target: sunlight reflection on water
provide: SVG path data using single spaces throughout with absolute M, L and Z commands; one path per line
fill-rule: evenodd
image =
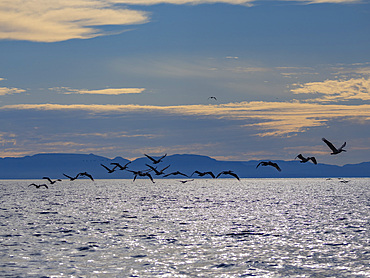
M 47 189 L 36 189 L 27 185 L 33 181 L 1 181 L 1 246 L 0 275 L 4 277 L 93 277 L 154 277 L 241 277 L 252 276 L 275 277 L 370 277 L 369 262 L 370 253 L 369 240 L 369 179 L 353 179 L 346 185 L 335 180 L 313 179 L 244 179 L 240 182 L 234 179 L 198 179 L 183 185 L 176 180 L 157 180 L 154 185 L 148 180 L 99 180 L 92 182 L 84 180 L 64 181 Z

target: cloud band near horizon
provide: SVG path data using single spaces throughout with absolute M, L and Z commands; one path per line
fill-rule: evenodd
M 138 113 L 146 113 L 160 115 L 173 114 L 181 116 L 203 117 L 241 121 L 245 121 L 246 124 L 240 123 L 241 127 L 254 127 L 259 131 L 254 135 L 263 136 L 289 136 L 295 133 L 304 132 L 311 128 L 325 125 L 328 121 L 336 119 L 344 119 L 361 123 L 370 121 L 370 104 L 358 105 L 317 104 L 310 103 L 288 102 L 270 102 L 257 101 L 251 102 L 230 103 L 217 105 L 189 105 L 167 106 L 141 105 L 95 105 L 73 104 L 68 105 L 54 104 L 27 104 L 7 105 L 0 108 L 0 110 L 30 110 L 53 111 L 84 111 L 99 118 L 99 114 L 105 116 L 121 114 Z

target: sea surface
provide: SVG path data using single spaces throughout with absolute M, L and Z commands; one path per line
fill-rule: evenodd
M 48 189 L 27 186 L 33 182 L 41 184 L 41 180 L 0 180 L 0 277 L 250 277 L 370 277 L 370 179 L 350 178 L 347 183 L 339 179 L 243 179 L 196 179 L 183 184 L 177 179 L 157 179 L 154 185 L 149 179 L 129 180 L 88 180 L 64 181 L 50 185 Z

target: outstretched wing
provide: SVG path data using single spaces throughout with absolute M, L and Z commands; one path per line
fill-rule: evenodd
M 110 169 L 106 166 L 102 164 L 100 165 L 103 167 L 109 172 L 112 170 Z
M 275 168 L 280 172 L 281 172 L 281 168 L 279 167 L 277 163 L 271 163 L 271 165 Z
M 144 154 L 145 156 L 151 160 L 151 161 L 156 162 L 156 160 L 150 156 L 146 154 Z
M 167 156 L 167 152 L 166 154 L 162 156 L 162 157 L 157 160 L 160 161 Z
M 64 176 L 72 180 L 72 177 L 67 175 L 63 173 Z
M 305 159 L 302 154 L 299 154 L 295 157 L 300 159 L 303 160 Z
M 237 174 L 231 172 L 228 174 L 236 178 L 240 181 L 240 179 Z
M 47 179 L 51 184 L 52 182 L 52 180 L 48 177 L 44 177 L 41 179 Z
M 214 176 L 213 172 L 210 171 L 205 173 L 208 174 L 213 178 L 215 178 L 215 174 Z
M 316 166 L 317 162 L 317 161 L 315 157 L 309 157 L 309 158 Z
M 346 146 L 346 142 L 342 143 L 344 144 L 338 149 L 341 150 Z
M 324 138 L 322 138 L 322 139 L 333 152 L 338 152 L 338 151 L 333 144 Z
M 257 168 L 262 164 L 265 162 L 262 162 L 258 163 L 259 164 L 255 167 Z
M 217 178 L 226 172 L 224 171 L 220 172 L 216 177 Z

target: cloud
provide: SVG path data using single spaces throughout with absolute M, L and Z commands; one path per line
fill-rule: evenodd
M 27 90 L 16 88 L 10 88 L 4 87 L 0 87 L 0 96 L 2 95 L 6 95 L 20 93 L 24 92 Z
M 146 90 L 144 89 L 146 88 L 111 88 L 95 90 L 85 90 L 73 89 L 65 87 L 59 87 L 55 88 L 50 88 L 50 90 L 58 91 L 59 92 L 65 94 L 89 94 L 108 95 L 112 95 L 131 94 L 137 94 L 141 93 Z
M 121 26 L 128 25 L 144 24 L 150 21 L 150 16 L 148 12 L 126 8 L 122 8 L 122 4 L 126 5 L 145 5 L 168 4 L 174 4 L 178 5 L 189 4 L 195 5 L 200 4 L 223 3 L 237 5 L 252 6 L 254 2 L 258 2 L 258 0 L 107 0 L 103 1 L 99 0 L 74 0 L 76 1 L 64 0 L 53 1 L 45 0 L 4 0 L 0 2 L 0 39 L 15 40 L 22 40 L 38 42 L 55 42 L 73 39 L 87 39 L 109 34 L 102 30 L 104 26 L 111 25 Z M 348 0 L 303 0 L 291 2 L 302 2 L 310 4 L 319 3 L 357 3 L 362 1 Z
M 99 114 L 105 115 L 111 115 L 137 113 L 145 113 L 159 115 L 166 117 L 170 114 L 174 115 L 196 117 L 201 118 L 224 119 L 232 121 L 237 121 L 240 126 L 246 128 L 254 127 L 258 130 L 255 134 L 259 136 L 290 136 L 297 133 L 305 132 L 309 129 L 315 127 L 324 126 L 328 121 L 336 119 L 346 119 L 364 124 L 370 120 L 370 105 L 335 105 L 311 103 L 287 102 L 269 102 L 257 101 L 255 102 L 244 102 L 215 105 L 190 105 L 168 106 L 138 105 L 87 105 L 75 104 L 71 105 L 51 104 L 29 104 L 7 105 L 0 108 L 0 110 L 33 110 L 56 111 L 84 111 L 92 115 L 99 116 Z
M 327 80 L 320 82 L 313 82 L 302 84 L 295 84 L 298 88 L 290 90 L 295 94 L 307 94 L 318 95 L 318 97 L 311 98 L 307 101 L 324 102 L 340 101 L 357 100 L 370 100 L 370 78 L 353 78 L 348 80 Z
M 113 25 L 123 25 L 142 24 L 148 22 L 149 16 L 147 12 L 119 8 L 115 7 L 111 1 L 85 0 L 78 0 L 74 1 L 64 0 L 55 1 L 41 0 L 14 0 L 10 1 L 0 1 L 0 39 L 20 40 L 24 40 L 40 42 L 54 42 L 72 39 L 86 39 L 104 35 L 104 32 L 96 28 L 96 26 Z

